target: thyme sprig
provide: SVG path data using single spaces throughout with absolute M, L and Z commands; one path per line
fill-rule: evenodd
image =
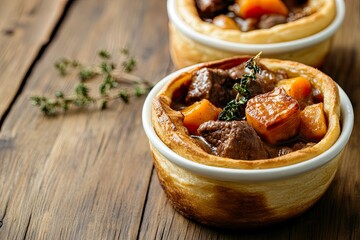
M 140 97 L 147 94 L 153 86 L 153 84 L 137 76 L 130 74 L 137 68 L 137 61 L 130 55 L 128 50 L 125 47 L 121 52 L 123 58 L 120 70 L 112 60 L 112 56 L 108 51 L 104 50 L 99 51 L 98 55 L 101 60 L 100 64 L 87 66 L 76 60 L 63 58 L 55 62 L 55 67 L 63 78 L 72 72 L 77 70 L 78 84 L 75 86 L 73 94 L 69 95 L 61 91 L 55 92 L 54 98 L 49 98 L 45 96 L 31 96 L 31 101 L 34 106 L 38 106 L 45 115 L 55 115 L 62 111 L 65 112 L 73 106 L 80 108 L 86 108 L 92 105 L 96 105 L 102 110 L 107 108 L 109 102 L 118 99 L 127 104 L 132 97 Z M 86 82 L 96 78 L 102 79 L 98 89 L 98 95 L 94 96 L 90 94 L 90 88 Z
M 250 96 L 249 86 L 250 82 L 256 80 L 256 73 L 260 73 L 260 69 L 257 63 L 259 58 L 260 58 L 261 52 L 256 55 L 256 56 L 249 59 L 246 63 L 245 68 L 250 72 L 247 74 L 243 74 L 241 78 L 234 84 L 233 88 L 237 93 L 236 97 L 227 104 L 219 115 L 218 119 L 222 121 L 229 121 L 238 120 L 242 117 L 239 109 L 243 106 L 245 106 Z

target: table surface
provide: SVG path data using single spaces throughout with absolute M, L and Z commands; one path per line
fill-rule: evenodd
M 360 0 L 346 0 L 347 13 L 344 23 L 333 41 L 333 47 L 321 69 L 337 81 L 350 97 L 355 111 L 355 124 L 351 138 L 345 150 L 343 160 L 334 180 L 329 189 L 316 205 L 301 216 L 272 227 L 255 231 L 224 231 L 208 228 L 188 220 L 173 210 L 162 190 L 153 167 L 151 155 L 141 122 L 141 109 L 145 98 L 137 99 L 126 105 L 119 102 L 112 104 L 104 111 L 74 111 L 51 118 L 46 117 L 30 104 L 29 97 L 33 95 L 51 95 L 58 90 L 70 91 L 74 86 L 74 79 L 68 78 L 61 80 L 52 65 L 59 57 L 69 57 L 93 64 L 97 59 L 97 50 L 105 48 L 114 53 L 126 45 L 139 62 L 136 74 L 155 83 L 175 69 L 171 61 L 168 48 L 168 22 L 165 0 L 140 1 L 84 0 L 69 1 L 59 0 L 0 0 L 0 239 L 231 239 L 235 238 L 248 239 L 360 239 L 360 159 L 359 155 L 360 131 L 360 14 Z

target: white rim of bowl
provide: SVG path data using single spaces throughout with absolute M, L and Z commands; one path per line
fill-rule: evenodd
M 223 181 L 263 181 L 274 180 L 293 176 L 307 172 L 323 165 L 338 155 L 345 146 L 350 138 L 354 122 L 354 115 L 351 103 L 348 97 L 341 87 L 339 86 L 341 112 L 342 118 L 342 126 L 341 133 L 336 143 L 325 152 L 311 159 L 292 165 L 282 167 L 266 169 L 237 169 L 217 167 L 201 164 L 185 158 L 172 151 L 168 146 L 163 143 L 156 133 L 151 122 L 151 112 L 152 100 L 157 94 L 169 81 L 173 79 L 181 73 L 193 68 L 195 66 L 191 66 L 175 72 L 162 79 L 151 91 L 148 95 L 143 105 L 142 116 L 143 127 L 150 142 L 158 151 L 170 161 L 180 167 L 199 175 L 210 178 Z
M 294 51 L 315 45 L 333 36 L 344 20 L 345 14 L 345 5 L 343 0 L 336 0 L 336 7 L 337 13 L 335 18 L 330 25 L 321 31 L 311 36 L 291 41 L 265 44 L 251 44 L 237 43 L 214 38 L 198 32 L 188 26 L 177 13 L 175 2 L 177 0 L 167 0 L 167 6 L 168 16 L 171 22 L 186 36 L 204 45 L 215 48 L 231 52 L 240 53 L 255 54 L 261 51 L 265 54 L 276 54 Z

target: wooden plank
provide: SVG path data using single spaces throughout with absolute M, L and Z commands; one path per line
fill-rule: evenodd
M 47 1 L 45 0 L 27 0 L 29 1 L 15 0 L 10 1 L 4 0 L 0 0 L 0 7 L 0 70 L 0 119 L 13 100 L 18 90 L 21 85 L 26 73 L 38 54 L 41 48 L 48 40 L 65 7 L 66 1 L 62 0 Z
M 230 232 L 207 228 L 184 218 L 173 209 L 163 193 L 156 175 L 152 179 L 139 237 L 141 239 L 355 239 L 360 239 L 360 163 L 359 159 L 360 131 L 360 83 L 359 79 L 360 73 L 360 33 L 354 30 L 354 26 L 360 26 L 360 17 L 357 11 L 360 7 L 360 1 L 346 1 L 347 13 L 344 24 L 334 39 L 333 46 L 322 69 L 341 85 L 348 94 L 352 101 L 355 113 L 355 124 L 352 136 L 346 149 L 338 172 L 330 188 L 318 203 L 308 211 L 299 217 L 269 228 L 247 232 L 248 231 L 238 231 Z
M 0 239 L 50 239 L 54 238 L 71 239 L 133 239 L 138 236 L 142 239 L 231 239 L 235 238 L 248 239 L 303 239 L 307 237 L 314 239 L 358 239 L 360 235 L 359 205 L 360 195 L 358 150 L 360 133 L 358 124 L 355 125 L 353 136 L 345 152 L 345 157 L 333 184 L 324 197 L 309 211 L 300 217 L 268 229 L 255 232 L 227 232 L 207 228 L 187 220 L 174 211 L 166 199 L 152 169 L 150 154 L 140 120 L 142 100 L 138 100 L 127 106 L 114 105 L 106 112 L 83 112 L 51 119 L 42 117 L 28 102 L 29 95 L 44 93 L 50 94 L 59 89 L 71 90 L 74 83 L 70 81 L 60 81 L 51 69 L 53 61 L 61 56 L 72 56 L 85 61 L 94 62 L 96 50 L 104 47 L 114 50 L 127 44 L 139 60 L 140 67 L 138 74 L 154 81 L 158 80 L 172 70 L 168 54 L 165 2 L 155 1 L 103 1 L 87 0 L 76 2 L 58 36 L 38 64 L 5 122 L 0 137 L 0 221 Z M 333 49 L 323 69 L 340 82 L 350 96 L 355 108 L 355 122 L 359 124 L 359 77 L 359 48 L 356 44 L 360 36 L 350 28 L 342 28 L 342 34 L 337 35 Z M 348 15 L 344 26 L 359 26 L 359 17 L 355 12 L 360 6 L 354 1 L 347 1 Z M 146 192 L 151 178 L 151 183 L 147 199 Z M 146 200 L 146 206 L 143 216 L 142 211 Z
M 52 66 L 53 62 L 61 56 L 73 57 L 85 62 L 92 63 L 96 61 L 97 50 L 104 48 L 114 52 L 126 45 L 139 61 L 137 74 L 153 81 L 157 81 L 168 73 L 172 67 L 167 46 L 167 24 L 165 10 L 165 2 L 136 0 L 132 1 L 111 1 L 86 0 L 74 2 L 68 15 L 51 45 L 40 60 L 24 89 L 5 121 L 0 136 L 0 217 L 3 217 L 3 224 L 0 230 L 0 239 L 51 239 L 55 238 L 68 239 L 133 239 L 137 237 L 152 170 L 151 157 L 141 122 L 141 111 L 143 99 L 134 99 L 129 105 L 113 104 L 105 112 L 87 111 L 47 119 L 29 104 L 29 96 L 35 94 L 51 94 L 60 89 L 71 90 L 75 83 L 69 79 L 60 81 Z

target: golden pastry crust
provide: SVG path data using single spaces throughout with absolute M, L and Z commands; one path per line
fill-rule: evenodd
M 181 68 L 198 63 L 212 61 L 239 55 L 237 52 L 229 52 L 203 45 L 185 36 L 171 24 L 169 25 L 170 31 L 170 53 L 175 66 Z M 266 57 L 288 60 L 300 62 L 312 66 L 317 67 L 321 66 L 331 46 L 331 38 L 318 44 L 302 49 L 290 52 L 269 55 L 263 54 Z
M 318 70 L 300 63 L 274 59 L 260 59 L 260 63 L 264 65 L 270 70 L 275 71 L 280 69 L 286 72 L 289 77 L 303 76 L 311 81 L 312 85 L 323 93 L 324 99 L 324 109 L 328 123 L 328 129 L 324 138 L 314 146 L 306 148 L 275 158 L 255 160 L 251 161 L 245 160 L 237 160 L 215 156 L 208 153 L 199 146 L 194 139 L 190 137 L 187 130 L 182 124 L 183 116 L 181 112 L 173 110 L 170 106 L 174 92 L 182 86 L 188 86 L 191 80 L 192 73 L 203 67 L 227 69 L 236 66 L 249 59 L 249 56 L 243 56 L 202 64 L 195 67 L 191 70 L 183 73 L 168 83 L 153 100 L 152 109 L 152 122 L 155 130 L 160 139 L 175 152 L 180 155 L 195 162 L 201 163 L 206 165 L 239 169 L 264 169 L 285 166 L 301 162 L 314 157 L 325 151 L 333 145 L 337 139 L 340 133 L 340 125 L 339 121 L 340 113 L 340 106 L 338 88 L 331 78 Z
M 309 0 L 309 6 L 314 12 L 310 15 L 289 23 L 277 25 L 269 29 L 260 29 L 247 32 L 242 32 L 238 30 L 223 29 L 213 24 L 202 21 L 197 12 L 194 0 L 182 0 L 180 1 L 175 1 L 177 12 L 187 25 L 194 30 L 205 35 L 227 41 L 238 43 L 249 43 L 253 44 L 266 43 L 276 43 L 300 39 L 314 34 L 326 28 L 334 19 L 336 15 L 336 5 L 334 0 Z M 246 52 L 232 52 L 208 46 L 194 40 L 185 35 L 171 23 L 169 24 L 170 53 L 175 66 L 180 68 L 197 63 L 212 61 L 243 54 L 249 54 Z M 290 60 L 300 62 L 311 66 L 320 67 L 331 47 L 331 37 L 317 44 L 300 49 L 286 52 L 267 55 L 263 54 L 264 57 Z
M 236 182 L 220 181 L 197 175 L 178 166 L 167 159 L 155 148 L 151 146 L 156 171 L 160 182 L 170 202 L 176 210 L 186 217 L 197 221 L 206 225 L 223 228 L 253 228 L 273 224 L 301 214 L 311 207 L 324 193 L 329 186 L 335 175 L 339 161 L 340 155 L 318 168 L 300 175 L 295 175 L 284 179 L 280 179 L 258 182 Z
M 308 7 L 311 14 L 295 21 L 284 24 L 280 24 L 268 29 L 259 29 L 247 32 L 241 32 L 240 30 L 226 29 L 221 28 L 213 24 L 202 21 L 198 14 L 194 0 L 179 0 L 175 3 L 179 15 L 191 28 L 200 33 L 223 40 L 242 43 L 273 43 L 289 41 L 306 37 L 314 34 L 320 31 L 330 24 L 336 15 L 336 6 L 334 0 L 309 0 Z

